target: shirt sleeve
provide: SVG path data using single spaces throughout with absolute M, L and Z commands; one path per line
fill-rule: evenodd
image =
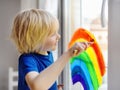
M 24 76 L 29 72 L 34 71 L 38 72 L 37 63 L 35 62 L 35 58 L 31 56 L 22 56 L 19 60 L 19 69 L 22 73 Z

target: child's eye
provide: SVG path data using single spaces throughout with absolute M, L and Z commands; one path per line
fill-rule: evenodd
M 52 34 L 50 35 L 53 36 L 56 34 L 54 33 Z

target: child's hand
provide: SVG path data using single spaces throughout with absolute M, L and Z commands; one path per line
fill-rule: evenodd
M 63 86 L 65 85 L 61 84 L 59 85 L 58 86 L 58 90 L 63 90 Z
M 91 45 L 95 42 L 77 42 L 69 49 L 71 57 L 76 56 L 80 53 L 85 50 Z

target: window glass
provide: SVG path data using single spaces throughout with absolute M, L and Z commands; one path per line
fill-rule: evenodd
M 106 70 L 107 70 L 108 53 L 108 22 L 107 24 L 108 20 L 108 1 L 106 0 L 75 0 L 71 0 L 71 27 L 69 28 L 71 28 L 70 32 L 71 30 L 71 35 L 70 35 L 71 37 L 74 32 L 74 31 L 81 27 L 91 31 L 94 35 L 97 40 L 98 43 L 100 47 L 103 54 L 104 60 L 105 60 Z M 103 83 L 100 87 L 99 90 L 107 90 L 107 72 L 106 72 L 103 78 Z M 74 85 L 71 84 L 71 90 L 83 90 L 83 88 L 81 84 L 82 83 L 77 83 Z M 103 28 L 101 25 L 101 14 L 102 7 L 103 1 L 106 1 L 104 2 L 105 6 L 103 12 L 103 14 L 102 15 L 105 17 L 103 17 L 105 25 Z

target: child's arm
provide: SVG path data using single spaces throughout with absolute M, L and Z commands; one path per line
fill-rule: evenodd
M 67 51 L 62 54 L 58 60 L 56 60 L 56 62 L 51 65 L 47 68 L 41 72 L 40 73 L 36 72 L 33 71 L 28 73 L 25 78 L 26 78 L 27 83 L 30 88 L 30 90 L 48 90 L 58 77 L 58 76 L 61 72 L 69 60 L 72 56 L 77 55 L 84 50 L 91 44 L 89 43 L 76 43 L 74 46 Z M 74 55 L 74 50 L 77 50 L 77 53 L 75 54 Z

